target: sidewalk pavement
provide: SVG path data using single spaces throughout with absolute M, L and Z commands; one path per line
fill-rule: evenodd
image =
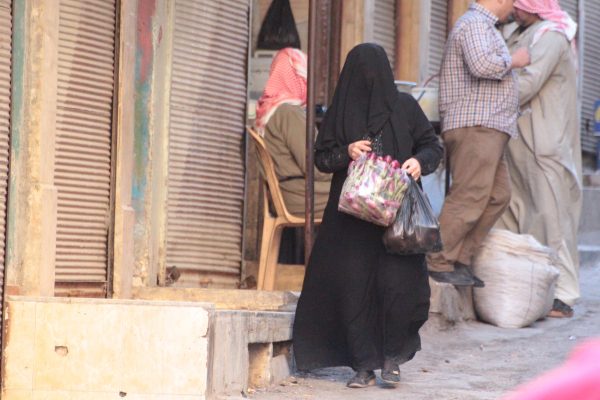
M 452 326 L 444 325 L 437 319 L 431 319 L 423 329 L 423 350 L 410 362 L 401 367 L 402 382 L 397 388 L 387 389 L 377 386 L 364 389 L 349 389 L 344 386 L 353 373 L 349 368 L 328 368 L 308 374 L 299 374 L 278 385 L 263 391 L 242 393 L 238 396 L 222 397 L 223 400 L 235 400 L 247 398 L 258 400 L 304 400 L 308 399 L 327 400 L 369 399 L 386 400 L 390 399 L 431 400 L 478 400 L 497 399 L 520 384 L 562 363 L 574 346 L 588 338 L 600 337 L 600 265 L 581 269 L 582 299 L 575 308 L 575 316 L 571 319 L 546 319 L 524 329 L 504 329 L 474 321 L 460 323 Z

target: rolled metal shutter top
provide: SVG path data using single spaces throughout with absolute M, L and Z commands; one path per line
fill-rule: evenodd
M 56 281 L 71 283 L 81 282 L 96 283 L 100 288 L 107 280 L 107 249 L 111 171 L 112 111 L 114 89 L 116 4 L 114 0 L 60 0 L 59 23 L 57 126 L 55 172 L 55 181 L 58 191 L 58 211 L 56 253 Z
M 592 153 L 596 151 L 596 141 L 598 140 L 594 135 L 594 105 L 597 100 L 600 100 L 600 1 L 594 0 L 584 2 L 584 17 L 582 55 L 583 59 L 582 72 L 583 76 L 582 89 L 582 150 Z
M 0 318 L 2 314 L 2 306 L 4 279 L 6 237 L 5 233 L 6 219 L 6 211 L 8 176 L 9 150 L 10 118 L 11 90 L 12 28 L 11 0 L 0 0 Z
M 427 76 L 423 79 L 427 79 L 432 76 L 439 74 L 445 45 L 447 37 L 448 11 L 448 0 L 431 0 L 430 21 L 428 54 L 427 71 Z M 437 86 L 437 79 L 431 82 L 433 86 Z
M 167 267 L 177 267 L 182 273 L 177 285 L 191 287 L 236 287 L 240 280 L 244 184 L 243 142 L 247 85 L 246 70 L 249 35 L 249 0 L 214 1 L 210 0 L 175 0 L 175 14 L 170 111 L 166 261 Z
M 396 60 L 396 0 L 374 0 L 373 40 L 376 43 L 380 44 L 385 49 L 393 70 Z

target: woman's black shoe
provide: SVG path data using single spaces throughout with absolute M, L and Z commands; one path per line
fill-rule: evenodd
M 347 384 L 347 387 L 352 388 L 364 388 L 375 384 L 376 380 L 375 374 L 372 370 L 366 371 L 358 371 L 353 378 L 350 379 Z
M 400 381 L 400 375 L 399 364 L 390 360 L 385 360 L 384 365 L 381 372 L 381 379 L 387 384 L 393 385 L 397 385 Z

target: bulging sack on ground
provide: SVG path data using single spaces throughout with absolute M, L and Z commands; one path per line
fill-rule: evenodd
M 474 261 L 474 273 L 485 282 L 485 288 L 474 288 L 474 300 L 476 312 L 481 320 L 505 328 L 519 328 L 527 326 L 548 314 L 552 307 L 555 286 L 560 272 L 554 265 L 555 256 L 550 249 L 540 244 L 533 236 L 516 234 L 506 230 L 494 229 L 490 233 L 481 247 Z

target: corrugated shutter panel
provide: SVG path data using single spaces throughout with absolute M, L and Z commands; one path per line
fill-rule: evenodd
M 182 273 L 177 285 L 191 287 L 234 287 L 239 283 L 241 263 L 242 217 L 244 190 L 244 166 L 242 157 L 247 79 L 246 75 L 249 34 L 249 0 L 175 0 L 175 14 L 170 113 L 168 185 L 167 243 L 166 256 L 167 267 L 176 266 Z
M 2 308 L 5 262 L 5 237 L 6 215 L 7 184 L 8 176 L 9 150 L 10 116 L 11 92 L 11 62 L 12 54 L 11 50 L 12 38 L 12 29 L 11 0 L 0 0 L 0 318 L 2 314 Z
M 562 9 L 565 11 L 577 22 L 578 18 L 578 6 L 579 0 L 560 0 L 559 3 Z
M 448 5 L 448 0 L 431 0 L 430 21 L 427 76 L 425 80 L 433 75 L 437 75 L 440 71 L 443 53 L 447 37 Z M 433 86 L 437 85 L 437 80 L 432 82 Z
M 114 0 L 60 0 L 59 21 L 57 128 L 55 171 L 55 181 L 58 191 L 58 211 L 56 257 L 56 281 L 72 283 L 81 282 L 95 283 L 101 289 L 107 280 L 107 248 L 111 175 L 112 109 L 114 89 L 116 5 Z M 72 285 L 80 292 L 85 286 Z
M 600 99 L 600 1 L 596 0 L 589 0 L 584 2 L 584 15 L 583 48 L 582 52 L 583 60 L 582 108 L 582 147 L 585 152 L 596 152 L 596 139 L 593 135 L 594 127 L 594 102 Z
M 393 67 L 395 66 L 396 50 L 396 0 L 374 0 L 373 29 L 373 41 L 384 47 Z

